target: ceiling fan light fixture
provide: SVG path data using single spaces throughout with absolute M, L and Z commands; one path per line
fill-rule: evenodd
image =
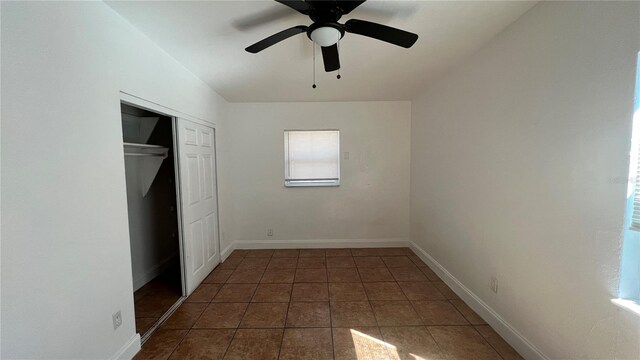
M 334 27 L 328 26 L 319 27 L 311 32 L 310 37 L 312 41 L 322 47 L 328 47 L 333 45 L 337 43 L 341 38 L 342 34 L 339 30 Z

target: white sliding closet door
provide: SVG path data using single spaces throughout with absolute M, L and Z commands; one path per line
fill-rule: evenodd
M 182 222 L 187 294 L 191 294 L 210 272 L 220 261 L 218 236 L 217 191 L 214 129 L 180 118 L 177 121 L 177 129 L 182 208 Z

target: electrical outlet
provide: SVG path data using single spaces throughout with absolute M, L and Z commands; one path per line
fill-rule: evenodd
M 113 324 L 114 330 L 118 328 L 118 327 L 122 325 L 122 319 L 121 312 L 120 310 L 118 311 L 112 315 Z
M 269 237 L 273 236 L 273 229 L 268 229 L 267 232 L 267 236 L 269 236 Z
M 490 284 L 491 290 L 495 293 L 499 292 L 498 291 L 498 281 L 496 277 L 491 277 L 491 280 Z

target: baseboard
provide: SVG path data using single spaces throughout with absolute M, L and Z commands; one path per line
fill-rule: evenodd
M 384 239 L 325 239 L 303 240 L 240 240 L 236 241 L 232 244 L 235 249 L 276 249 L 299 248 L 357 248 L 380 247 L 409 247 L 410 243 L 406 238 L 386 238 Z
M 413 242 L 409 241 L 411 248 L 457 295 L 477 313 L 522 356 L 526 359 L 550 359 L 532 343 L 527 339 L 481 299 L 456 278 L 444 267 L 419 246 Z
M 140 288 L 159 275 L 170 266 L 172 262 L 178 258 L 178 254 L 172 254 L 172 255 L 164 259 L 144 273 L 133 278 L 133 286 L 135 292 Z
M 221 262 L 225 261 L 235 248 L 235 242 L 232 242 L 232 243 L 220 252 Z
M 110 359 L 115 360 L 130 360 L 140 351 L 141 347 L 141 339 L 139 334 L 135 334 L 115 355 Z

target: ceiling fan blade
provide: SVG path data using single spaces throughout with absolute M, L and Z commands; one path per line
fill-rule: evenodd
M 290 37 L 307 31 L 308 27 L 306 26 L 300 25 L 282 31 L 268 37 L 244 49 L 248 52 L 253 53 L 257 53 L 273 45 Z
M 298 14 L 290 11 L 291 10 L 280 6 L 274 6 L 274 7 L 255 14 L 248 15 L 242 18 L 234 20 L 232 22 L 233 27 L 241 31 L 247 30 L 264 25 L 268 23 L 283 19 L 293 18 L 298 16 Z
M 308 15 L 309 13 L 310 8 L 309 4 L 302 0 L 275 0 L 275 1 L 291 8 L 305 15 Z
M 327 47 L 321 47 L 324 63 L 325 71 L 328 72 L 334 71 L 339 69 L 340 65 L 338 49 L 337 44 Z
M 393 44 L 406 48 L 410 48 L 418 39 L 418 35 L 416 34 L 395 28 L 362 20 L 352 19 L 345 22 L 346 31 L 349 32 L 373 38 Z
M 342 10 L 342 15 L 348 14 L 356 8 L 366 1 L 367 0 L 362 0 L 360 1 L 336 1 L 336 6 Z

